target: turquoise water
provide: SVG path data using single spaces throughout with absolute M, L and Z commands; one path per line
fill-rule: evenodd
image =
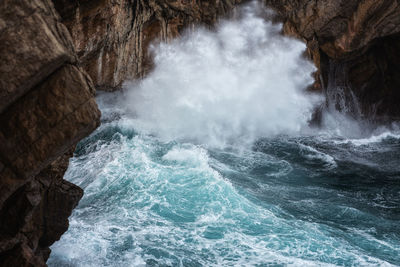
M 365 139 L 348 139 L 326 134 L 292 137 L 282 135 L 258 140 L 249 148 L 226 147 L 222 149 L 212 149 L 200 144 L 173 141 L 165 142 L 153 135 L 139 133 L 135 129 L 135 122 L 113 107 L 113 94 L 99 100 L 103 113 L 102 125 L 89 137 L 80 143 L 65 178 L 85 189 L 85 195 L 71 217 L 69 230 L 52 248 L 53 252 L 49 262 L 49 266 L 284 266 L 288 265 L 325 266 L 387 266 L 400 264 L 400 135 L 388 132 Z
M 255 2 L 240 11 L 236 20 L 222 22 L 214 31 L 195 29 L 181 38 L 153 47 L 155 69 L 143 80 L 125 84 L 124 93 L 100 94 L 97 99 L 102 111 L 102 124 L 92 135 L 80 142 L 64 178 L 84 188 L 85 195 L 71 216 L 69 229 L 52 248 L 49 266 L 330 266 L 383 266 L 400 265 L 400 131 L 398 126 L 376 127 L 332 110 L 324 111 L 321 128 L 310 128 L 308 122 L 315 107 L 325 101 L 322 97 L 305 93 L 305 88 L 313 82 L 312 73 L 316 68 L 302 56 L 305 48 L 303 43 L 280 35 L 281 25 L 266 21 L 269 12 Z M 327 88 L 340 95 L 341 88 Z

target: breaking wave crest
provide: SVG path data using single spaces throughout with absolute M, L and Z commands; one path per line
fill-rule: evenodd
M 272 135 L 299 133 L 302 128 L 306 127 L 318 98 L 305 93 L 305 88 L 313 82 L 311 74 L 316 68 L 302 56 L 305 49 L 305 43 L 280 35 L 281 25 L 273 23 L 256 14 L 262 8 L 255 3 L 245 9 L 241 18 L 237 20 L 224 21 L 213 31 L 200 28 L 188 33 L 184 37 L 170 42 L 157 45 L 153 48 L 155 56 L 155 69 L 142 81 L 124 86 L 129 90 L 127 104 L 137 118 L 137 126 L 148 132 L 154 133 L 168 140 L 189 140 L 199 143 L 222 147 L 227 144 L 244 142 L 250 144 L 258 138 Z

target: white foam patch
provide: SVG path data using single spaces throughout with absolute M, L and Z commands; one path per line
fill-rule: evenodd
M 183 163 L 195 166 L 208 166 L 208 161 L 209 159 L 206 150 L 192 145 L 187 145 L 183 147 L 179 146 L 176 146 L 165 154 L 162 158 L 165 160 L 170 161 L 178 162 L 179 163 Z
M 375 143 L 379 143 L 383 141 L 391 138 L 394 139 L 400 139 L 400 134 L 398 134 L 390 132 L 385 132 L 378 135 L 373 135 L 367 138 L 355 139 L 348 139 L 334 142 L 341 144 L 346 143 L 350 143 L 356 146 L 360 146 L 367 145 Z

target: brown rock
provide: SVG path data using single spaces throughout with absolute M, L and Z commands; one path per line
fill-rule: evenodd
M 284 33 L 303 39 L 307 42 L 309 55 L 315 63 L 319 70 L 315 75 L 317 81 L 313 88 L 325 91 L 327 95 L 335 95 L 338 87 L 344 88 L 346 97 L 345 102 L 352 102 L 351 97 L 357 99 L 360 106 L 355 115 L 381 121 L 400 120 L 400 109 L 397 104 L 400 100 L 400 82 L 398 75 L 400 67 L 400 56 L 398 51 L 400 40 L 400 3 L 395 0 L 369 0 L 359 1 L 353 0 L 323 1 L 305 0 L 264 0 L 271 6 L 277 10 L 284 22 Z
M 157 40 L 166 41 L 179 35 L 186 28 L 195 23 L 202 23 L 209 26 L 215 23 L 218 17 L 233 9 L 234 5 L 242 0 L 180 1 L 152 0 L 148 1 L 116 0 L 87 1 L 77 0 L 72 1 L 66 0 L 53 0 L 56 8 L 62 16 L 63 21 L 70 31 L 83 67 L 92 78 L 97 89 L 110 90 L 118 88 L 124 80 L 142 77 L 151 69 L 152 62 L 148 48 L 151 42 Z
M 0 266 L 44 266 L 50 252 L 49 246 L 58 239 L 68 229 L 68 218 L 84 192 L 78 187 L 62 179 L 76 143 L 91 132 L 98 126 L 100 114 L 94 99 L 94 87 L 90 77 L 77 65 L 77 57 L 72 39 L 67 29 L 61 22 L 50 0 L 23 0 L 11 1 L 5 0 L 0 2 L 0 47 L 1 51 L 0 72 Z
M 68 219 L 72 210 L 78 203 L 83 194 L 82 189 L 62 179 L 64 173 L 68 166 L 69 158 L 72 154 L 72 150 L 60 157 L 31 181 L 20 188 L 9 197 L 2 207 L 0 214 L 0 266 L 44 266 L 50 252 L 49 246 L 60 238 L 60 236 L 68 229 Z
M 59 18 L 55 11 L 51 6 L 51 1 L 33 1 L 11 0 L 4 0 L 0 2 L 0 62 L 0 113 L 17 99 L 67 61 L 74 62 L 75 60 L 73 45 L 72 41 L 66 28 L 59 22 Z

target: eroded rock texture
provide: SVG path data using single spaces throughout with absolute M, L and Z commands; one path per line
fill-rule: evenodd
M 307 42 L 309 54 L 320 71 L 316 74 L 317 81 L 315 88 L 324 90 L 332 101 L 341 100 L 334 103 L 339 110 L 345 108 L 343 103 L 352 102 L 356 99 L 360 107 L 348 106 L 352 114 L 382 121 L 400 119 L 400 67 L 400 3 L 396 0 L 339 0 L 335 1 L 327 0 L 266 0 L 267 3 L 276 9 L 284 20 L 284 33 L 303 39 Z M 340 94 L 345 96 L 344 100 Z
M 50 252 L 49 246 L 58 239 L 68 229 L 68 218 L 72 210 L 77 204 L 83 193 L 80 188 L 62 179 L 67 168 L 70 156 L 76 143 L 96 128 L 99 123 L 100 114 L 94 99 L 94 87 L 90 77 L 77 65 L 77 57 L 72 39 L 67 29 L 62 23 L 51 1 L 47 0 L 2 0 L 0 4 L 0 187 L 0 266 L 44 266 Z
M 150 42 L 157 40 L 166 41 L 179 35 L 184 29 L 196 23 L 202 23 L 206 25 L 212 25 L 218 17 L 233 9 L 234 5 L 242 0 L 173 0 L 76 0 L 53 0 L 57 9 L 61 15 L 65 24 L 71 32 L 83 68 L 91 75 L 97 89 L 110 90 L 118 88 L 125 79 L 138 78 L 146 74 L 151 67 L 151 59 L 149 53 Z

